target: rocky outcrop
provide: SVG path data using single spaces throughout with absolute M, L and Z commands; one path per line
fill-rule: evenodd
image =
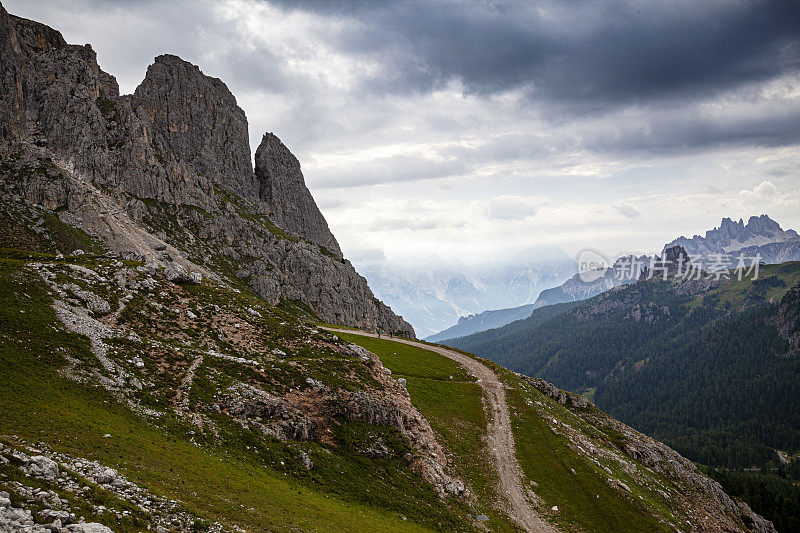
M 220 402 L 220 409 L 246 426 L 257 425 L 265 434 L 281 440 L 294 440 L 305 441 L 318 439 L 318 426 L 315 420 L 306 416 L 302 411 L 283 398 L 273 396 L 256 387 L 241 383 L 231 386 Z
M 146 116 L 163 147 L 176 156 L 178 160 L 186 162 L 200 175 L 206 176 L 226 189 L 245 198 L 254 199 L 256 194 L 248 135 L 248 124 L 244 111 L 238 106 L 235 98 L 221 80 L 204 75 L 198 67 L 173 55 L 160 55 L 148 68 L 145 78 L 135 91 L 130 101 L 132 107 Z
M 706 232 L 704 236 L 695 235 L 690 239 L 682 236 L 665 245 L 664 249 L 677 245 L 681 246 L 692 256 L 694 261 L 733 268 L 737 267 L 740 255 L 745 258 L 760 256 L 760 261 L 771 264 L 800 259 L 800 236 L 793 229 L 783 230 L 778 223 L 765 214 L 759 216 L 751 216 L 746 224 L 741 218 L 737 223 L 729 218 L 723 218 L 719 226 Z
M 251 164 L 246 117 L 223 82 L 202 73 L 198 67 L 171 55 L 158 56 L 134 95 L 120 96 L 116 79 L 100 69 L 91 46 L 68 45 L 57 31 L 35 22 L 11 16 L 0 5 L 0 153 L 2 198 L 14 204 L 17 198 L 52 213 L 71 226 L 78 227 L 126 257 L 161 264 L 178 263 L 186 270 L 245 284 L 272 303 L 290 299 L 308 306 L 321 320 L 414 336 L 413 328 L 376 299 L 364 280 L 345 259 L 304 183 L 298 161 L 274 135 L 268 133 L 258 151 L 256 171 Z M 50 239 L 57 247 L 58 236 Z
M 372 375 L 383 387 L 383 391 L 360 391 L 353 393 L 342 392 L 337 402 L 339 412 L 348 419 L 378 425 L 394 427 L 407 439 L 414 453 L 407 457 L 411 467 L 435 487 L 440 496 L 454 495 L 459 496 L 466 496 L 470 493 L 461 480 L 449 476 L 446 472 L 448 461 L 443 449 L 428 421 L 411 402 L 410 396 L 405 387 L 391 377 L 376 355 L 355 344 L 351 344 L 345 349 L 355 354 L 370 367 Z M 378 448 L 370 453 L 380 453 Z
M 104 522 L 114 525 L 128 517 L 131 509 L 135 509 L 147 519 L 146 529 L 160 531 L 194 531 L 201 525 L 209 531 L 218 532 L 225 530 L 221 524 L 201 524 L 197 518 L 186 511 L 178 502 L 160 497 L 132 482 L 115 470 L 96 462 L 61 454 L 45 449 L 27 447 L 21 441 L 12 446 L 0 442 L 0 463 L 16 469 L 17 475 L 14 480 L 5 484 L 6 490 L 0 491 L 0 531 L 38 533 L 112 533 L 112 529 L 101 523 L 86 521 L 83 514 L 89 511 L 103 517 Z M 90 497 L 100 488 L 118 501 L 98 500 Z
M 255 159 L 255 171 L 259 188 L 259 197 L 268 204 L 270 217 L 274 222 L 287 231 L 326 248 L 330 252 L 340 258 L 342 254 L 338 244 L 305 184 L 299 161 L 280 140 L 274 133 L 266 133 L 257 149 Z
M 800 352 L 800 284 L 789 290 L 782 298 L 780 306 L 774 314 L 766 319 L 767 324 L 775 327 L 778 331 L 778 335 L 788 343 L 789 349 L 785 356 L 797 356 Z

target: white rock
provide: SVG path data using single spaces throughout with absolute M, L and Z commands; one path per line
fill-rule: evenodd
M 74 524 L 67 526 L 67 530 L 71 533 L 113 533 L 113 530 L 102 524 L 98 523 L 81 523 L 79 524 Z
M 23 469 L 30 475 L 39 476 L 49 480 L 55 480 L 59 474 L 58 466 L 56 462 L 44 456 L 38 455 L 40 456 L 34 456 L 30 458 L 31 462 Z
M 101 473 L 96 475 L 95 479 L 98 484 L 106 484 L 111 483 L 117 478 L 117 473 L 114 469 L 110 468 L 105 468 Z

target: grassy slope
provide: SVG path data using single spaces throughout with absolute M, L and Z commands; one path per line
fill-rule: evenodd
M 487 461 L 487 450 L 482 437 L 485 432 L 486 422 L 482 404 L 482 392 L 474 378 L 455 362 L 436 353 L 393 341 L 350 334 L 336 334 L 343 339 L 357 344 L 377 354 L 384 365 L 392 371 L 393 376 L 407 378 L 407 388 L 414 404 L 426 418 L 440 437 L 443 444 L 452 457 L 457 474 L 468 483 L 470 489 L 476 496 L 473 508 L 473 514 L 486 514 L 493 531 L 514 531 L 518 528 L 505 516 L 495 509 L 493 504 L 498 498 L 495 490 L 496 476 Z
M 527 481 L 534 481 L 539 485 L 534 491 L 545 500 L 545 509 L 557 504 L 559 511 L 548 516 L 566 530 L 583 531 L 639 531 L 646 532 L 667 530 L 633 497 L 625 497 L 610 487 L 596 467 L 572 451 L 561 437 L 552 432 L 533 407 L 527 403 L 527 399 L 541 402 L 558 418 L 578 427 L 585 424 L 562 407 L 532 388 L 523 389 L 520 378 L 505 369 L 486 361 L 511 388 L 507 394 L 511 412 L 518 457 Z M 453 375 L 456 380 L 472 380 L 458 364 L 434 352 L 387 340 L 348 334 L 339 334 L 342 338 L 360 345 L 377 354 L 394 375 L 406 377 L 412 400 L 441 436 L 443 443 L 455 456 L 455 462 L 460 466 L 485 454 L 485 447 L 481 439 L 485 422 L 480 402 L 480 391 L 470 388 L 461 390 L 448 376 Z M 461 467 L 479 497 L 493 492 L 496 481 L 490 472 Z M 652 495 L 641 492 L 649 507 L 669 520 L 669 512 Z M 623 472 L 614 472 L 619 479 L 626 479 Z M 479 386 L 462 381 L 462 385 Z
M 60 378 L 55 370 L 63 364 L 66 352 L 80 359 L 87 357 L 88 343 L 85 337 L 63 331 L 50 306 L 50 299 L 43 284 L 17 260 L 0 260 L 0 366 L 5 371 L 0 384 L 0 434 L 16 435 L 28 441 L 45 443 L 57 451 L 96 460 L 119 469 L 131 479 L 155 492 L 182 501 L 187 509 L 203 518 L 233 523 L 256 530 L 381 531 L 414 531 L 425 529 L 403 519 L 398 512 L 390 512 L 321 493 L 264 466 L 257 458 L 246 454 L 230 454 L 221 449 L 196 447 L 187 439 L 190 428 L 177 421 L 157 427 L 144 421 L 119 404 L 100 389 L 84 387 Z M 112 438 L 102 438 L 108 432 Z

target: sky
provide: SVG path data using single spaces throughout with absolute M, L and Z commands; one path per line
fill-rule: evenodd
M 392 260 L 435 254 L 471 263 L 507 258 L 530 246 L 555 244 L 573 256 L 588 246 L 611 256 L 625 251 L 652 252 L 680 235 L 690 236 L 718 226 L 722 217 L 737 219 L 767 213 L 785 228 L 800 229 L 800 4 L 795 1 L 627 1 L 457 2 L 428 0 L 399 2 L 226 0 L 220 1 L 2 0 L 7 11 L 59 28 L 70 43 L 92 43 L 102 69 L 116 76 L 123 93 L 132 93 L 157 54 L 176 53 L 227 84 L 248 116 L 252 152 L 266 131 L 274 132 L 299 158 L 309 187 L 345 253 L 356 260 L 382 254 Z

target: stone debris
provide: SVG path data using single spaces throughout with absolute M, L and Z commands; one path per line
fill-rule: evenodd
M 176 501 L 159 497 L 131 482 L 114 469 L 95 462 L 25 445 L 20 440 L 13 446 L 0 442 L 0 457 L 4 458 L 6 464 L 16 464 L 23 475 L 21 481 L 0 480 L 0 531 L 34 533 L 108 533 L 114 531 L 108 526 L 130 514 L 128 510 L 90 503 L 95 516 L 109 519 L 108 525 L 84 517 L 76 504 L 87 494 L 91 494 L 95 487 L 109 491 L 122 501 L 139 509 L 150 522 L 145 529 L 160 531 L 195 531 L 201 524 Z M 212 532 L 233 531 L 218 523 L 202 525 Z M 28 483 L 25 479 L 35 479 L 45 483 L 45 488 L 38 488 Z M 13 506 L 12 499 L 20 503 Z

